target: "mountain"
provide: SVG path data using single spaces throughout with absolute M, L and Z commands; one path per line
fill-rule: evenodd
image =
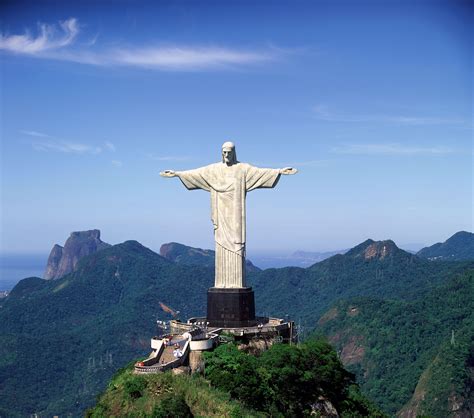
M 390 240 L 376 242 L 369 239 L 353 248 L 344 254 L 339 254 L 307 268 L 290 267 L 278 269 L 267 269 L 249 278 L 249 285 L 254 287 L 256 298 L 256 310 L 261 313 L 271 313 L 280 317 L 288 316 L 310 328 L 314 327 L 318 318 L 338 299 L 360 296 L 369 296 L 396 299 L 412 299 L 429 291 L 435 284 L 444 282 L 452 271 L 462 271 L 466 262 L 444 262 L 434 263 L 400 249 Z
M 415 418 L 421 415 L 436 418 L 452 417 L 467 418 L 474 416 L 474 330 L 474 321 L 472 315 L 456 333 L 452 332 L 451 340 L 445 338 L 438 348 L 436 355 L 423 372 L 419 379 L 411 400 L 396 414 L 400 418 Z
M 44 275 L 44 279 L 49 280 L 55 280 L 60 278 L 73 271 L 81 258 L 111 246 L 100 240 L 100 231 L 96 229 L 86 231 L 72 232 L 70 236 L 67 240 L 64 247 L 57 244 L 54 245 L 49 256 L 46 268 Z
M 206 291 L 214 283 L 213 269 L 172 263 L 135 241 L 128 241 L 94 253 L 79 260 L 74 272 L 55 280 L 32 278 L 22 280 L 11 292 L 9 296 L 0 300 L 0 402 L 0 416 L 28 416 L 36 412 L 42 416 L 65 415 L 79 416 L 91 404 L 115 371 L 133 359 L 146 354 L 149 350 L 150 337 L 157 334 L 156 320 L 170 318 L 160 308 L 160 301 L 179 309 L 185 318 L 205 313 Z
M 194 265 L 214 268 L 215 262 L 215 251 L 207 249 L 203 249 L 191 247 L 178 243 L 173 242 L 164 244 L 160 247 L 160 255 L 165 258 L 171 261 L 191 266 Z M 246 271 L 250 273 L 260 271 L 260 269 L 254 265 L 250 260 L 246 259 Z
M 337 348 L 344 365 L 357 375 L 363 393 L 392 415 L 398 413 L 399 417 L 410 418 L 425 416 L 444 418 L 448 416 L 467 417 L 474 411 L 474 389 L 472 385 L 474 366 L 474 263 L 463 273 L 455 274 L 445 283 L 438 285 L 426 294 L 413 300 L 387 300 L 362 297 L 336 303 L 319 319 L 317 331 L 326 335 Z
M 456 261 L 461 260 L 474 260 L 474 234 L 466 231 L 461 231 L 456 233 L 444 242 L 442 243 L 437 243 L 429 247 L 426 247 L 420 250 L 417 254 L 419 256 L 431 260 Z
M 214 283 L 214 268 L 173 262 L 144 247 L 136 241 L 128 241 L 80 258 L 73 272 L 57 280 L 45 280 L 33 277 L 21 281 L 6 298 L 0 300 L 0 416 L 25 416 L 36 413 L 47 416 L 72 414 L 79 415 L 89 406 L 116 370 L 149 350 L 149 338 L 157 333 L 156 320 L 170 319 L 161 306 L 172 307 L 173 311 L 180 311 L 182 319 L 205 314 L 207 289 Z M 338 299 L 367 296 L 408 302 L 428 293 L 438 284 L 447 280 L 449 276 L 466 268 L 467 262 L 431 262 L 401 250 L 391 241 L 368 240 L 343 255 L 337 255 L 307 268 L 270 269 L 249 275 L 249 281 L 255 290 L 257 311 L 284 318 L 286 314 L 311 331 L 319 319 Z
M 199 376 L 176 375 L 171 373 L 165 373 L 145 375 L 133 375 L 133 365 L 118 371 L 107 385 L 107 389 L 101 394 L 96 405 L 85 413 L 86 418 L 123 417 L 173 417 L 180 418 L 205 417 L 253 417 L 252 411 L 244 407 L 240 402 L 230 399 L 228 395 L 222 391 L 211 387 L 207 381 Z
M 381 418 L 385 416 L 361 394 L 352 374 L 344 369 L 336 353 L 326 340 L 312 340 L 297 345 L 274 344 L 257 356 L 242 352 L 234 343 L 222 344 L 212 352 L 205 353 L 205 379 L 200 375 L 186 376 L 183 369 L 176 369 L 171 373 L 163 373 L 152 375 L 134 375 L 132 366 L 118 373 L 108 385 L 108 389 L 99 397 L 97 405 L 86 413 L 87 418 L 152 416 L 157 417 L 263 417 L 291 417 L 316 416 L 331 418 L 344 417 L 360 418 L 364 417 Z

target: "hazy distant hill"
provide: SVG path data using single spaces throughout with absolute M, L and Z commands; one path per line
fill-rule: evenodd
M 454 261 L 459 260 L 474 260 L 474 234 L 465 231 L 458 232 L 442 243 L 438 243 L 420 250 L 417 254 L 418 256 L 432 260 Z
M 291 254 L 265 253 L 252 253 L 251 256 L 254 263 L 263 269 L 271 268 L 294 267 L 300 267 L 305 268 L 317 263 L 337 254 L 344 254 L 348 250 L 340 250 L 336 251 L 319 252 L 301 251 L 297 251 Z
M 215 264 L 215 251 L 207 249 L 196 248 L 173 242 L 164 244 L 160 248 L 160 255 L 165 258 L 171 261 L 191 266 L 194 265 L 214 268 Z M 246 268 L 247 272 L 253 272 L 260 271 L 259 267 L 254 266 L 250 260 L 246 259 Z
M 393 415 L 405 405 L 400 416 L 407 417 L 426 416 L 443 418 L 449 416 L 466 417 L 474 411 L 474 393 L 472 385 L 472 372 L 474 365 L 474 267 L 461 274 L 455 275 L 445 284 L 440 285 L 424 296 L 412 301 L 354 298 L 336 304 L 319 319 L 318 330 L 329 336 L 330 341 L 336 346 L 345 365 L 356 374 L 365 394 Z

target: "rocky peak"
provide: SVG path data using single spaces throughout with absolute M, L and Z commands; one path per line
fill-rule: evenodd
M 364 254 L 364 258 L 367 260 L 375 258 L 378 259 L 383 259 L 391 254 L 398 249 L 395 243 L 391 240 L 384 241 L 378 241 L 371 244 L 365 249 Z
M 48 258 L 46 269 L 44 275 L 44 279 L 50 279 L 55 278 L 57 272 L 59 268 L 59 265 L 61 261 L 63 253 L 63 247 L 57 244 L 55 244 L 52 249 Z
M 84 231 L 76 231 L 71 233 L 69 239 L 88 239 L 99 240 L 100 242 L 100 230 L 96 229 L 92 230 Z
M 362 258 L 366 260 L 373 260 L 371 259 L 381 260 L 387 257 L 392 255 L 398 251 L 402 251 L 397 246 L 392 240 L 376 241 L 369 239 L 358 245 L 345 254 L 354 258 Z
M 81 258 L 111 246 L 100 240 L 100 230 L 95 229 L 93 230 L 72 232 L 70 236 L 63 247 L 57 244 L 54 245 L 49 257 L 44 276 L 46 280 L 58 279 L 73 271 Z

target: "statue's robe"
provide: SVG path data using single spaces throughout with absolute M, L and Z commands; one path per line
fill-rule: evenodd
M 248 164 L 238 162 L 229 166 L 224 163 L 217 163 L 193 170 L 183 171 L 176 173 L 188 190 L 201 189 L 211 192 L 212 219 L 216 244 L 216 268 L 215 287 L 234 288 L 240 288 L 245 286 L 245 250 L 246 234 L 245 230 L 246 220 L 245 200 L 247 192 L 259 188 L 273 188 L 277 183 L 280 177 L 280 170 L 254 167 Z

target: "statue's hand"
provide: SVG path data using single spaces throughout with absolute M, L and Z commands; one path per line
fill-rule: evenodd
M 175 171 L 171 170 L 166 170 L 162 172 L 160 172 L 160 174 L 161 176 L 166 177 L 175 177 L 177 175 Z
M 293 175 L 297 173 L 298 171 L 297 169 L 290 167 L 286 167 L 281 169 L 280 170 L 280 174 L 287 175 Z

